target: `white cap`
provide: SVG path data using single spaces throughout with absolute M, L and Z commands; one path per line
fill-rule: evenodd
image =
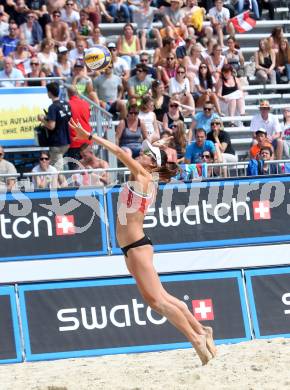
M 159 148 L 157 147 L 152 146 L 150 142 L 146 139 L 142 142 L 141 150 L 144 151 L 149 151 L 152 155 L 156 162 L 158 167 L 161 167 L 161 162 L 162 164 L 161 157 L 161 153 Z

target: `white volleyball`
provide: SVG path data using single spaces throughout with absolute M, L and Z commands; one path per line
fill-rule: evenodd
M 97 45 L 94 47 L 90 48 L 85 51 L 84 60 L 89 69 L 94 70 L 103 70 L 110 64 L 111 60 L 111 54 L 107 47 L 101 45 Z

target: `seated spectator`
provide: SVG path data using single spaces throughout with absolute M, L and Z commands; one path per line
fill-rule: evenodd
M 10 24 L 9 22 L 9 34 L 2 37 L 0 41 L 0 45 L 1 49 L 0 54 L 0 58 L 5 57 L 6 57 L 11 53 L 16 50 L 17 44 L 20 38 L 20 33 L 17 25 L 15 22 L 11 22 Z
M 44 86 L 46 85 L 46 81 L 44 80 L 28 80 L 31 78 L 37 78 L 46 77 L 46 74 L 42 71 L 40 67 L 40 63 L 37 57 L 35 56 L 30 59 L 30 65 L 31 71 L 26 75 L 27 81 L 25 81 L 25 86 Z
M 45 65 L 49 68 L 52 73 L 53 71 L 54 65 L 57 60 L 57 55 L 54 50 L 54 44 L 53 40 L 45 38 L 41 43 L 40 50 L 37 54 L 38 59 L 40 62 L 41 66 Z
M 118 56 L 117 47 L 116 49 L 116 44 L 112 42 L 110 42 L 107 46 L 111 54 L 111 62 L 113 65 L 113 73 L 117 76 L 118 76 L 122 79 L 123 85 L 125 85 L 130 76 L 130 68 L 128 64 L 122 57 Z
M 196 44 L 192 46 L 189 52 L 189 55 L 184 57 L 182 64 L 185 66 L 188 79 L 189 79 L 191 85 L 191 89 L 193 89 L 192 86 L 194 83 L 194 79 L 198 74 L 199 68 L 202 61 L 201 60 L 201 53 L 203 50 L 202 44 L 197 43 Z
M 189 35 L 185 40 L 184 44 L 177 46 L 176 51 L 176 56 L 180 63 L 181 62 L 187 54 L 191 47 L 195 44 L 196 44 L 196 38 L 198 38 L 194 35 Z M 194 1 L 196 0 L 192 0 Z
M 133 69 L 139 61 L 140 43 L 138 36 L 134 34 L 134 29 L 131 23 L 127 23 L 123 29 L 123 34 L 119 36 L 117 43 L 117 49 L 120 56 L 124 58 L 127 62 L 130 69 Z
M 32 176 L 32 181 L 36 189 L 58 188 L 58 174 L 57 170 L 54 166 L 50 165 L 50 156 L 49 152 L 43 150 L 40 154 L 39 160 L 39 164 L 35 166 L 32 170 L 33 173 L 51 173 L 51 175 L 40 175 Z
M 22 24 L 19 26 L 20 32 L 20 34 L 27 43 L 29 45 L 30 49 L 35 49 L 40 43 L 43 38 L 43 32 L 41 27 L 39 23 L 38 24 L 37 15 L 33 12 L 29 12 L 26 17 L 26 22 Z
M 51 40 L 53 41 L 54 45 L 61 46 L 66 46 L 70 39 L 70 33 L 68 25 L 64 22 L 60 20 L 61 15 L 60 10 L 55 10 L 52 14 L 52 21 L 45 26 L 45 33 L 46 39 Z
M 61 14 L 60 19 L 61 21 L 66 23 L 70 29 L 71 29 L 73 25 L 78 23 L 80 19 L 80 16 L 79 12 L 75 9 L 75 5 L 73 0 L 67 0 L 63 8 L 61 8 L 60 13 Z
M 256 159 L 259 158 L 260 152 L 262 147 L 267 146 L 272 148 L 272 144 L 270 140 L 267 137 L 267 132 L 265 129 L 261 128 L 259 128 L 255 133 L 255 137 L 256 143 L 251 146 L 250 151 L 250 156 L 252 159 Z
M 182 120 L 178 120 L 173 122 L 170 126 L 170 131 L 168 131 L 169 134 L 173 136 L 172 143 L 172 144 L 177 153 L 177 162 L 179 163 L 183 162 L 186 148 L 186 135 L 184 123 Z
M 187 78 L 185 66 L 179 65 L 176 70 L 176 76 L 171 78 L 169 82 L 169 94 L 172 98 L 173 94 L 176 100 L 176 95 L 178 95 L 178 99 L 182 104 L 190 106 L 194 110 L 189 110 L 191 111 L 186 115 L 190 115 L 194 113 L 194 111 L 195 106 L 193 98 L 191 94 L 190 85 L 189 79 Z
M 176 50 L 176 45 L 174 39 L 170 37 L 166 37 L 162 39 L 162 47 L 157 47 L 154 52 L 153 59 L 153 66 L 158 67 L 166 66 L 167 57 L 168 57 L 171 52 Z
M 167 155 L 168 160 L 166 161 L 170 162 L 177 163 L 177 152 L 175 148 L 175 144 L 173 138 L 173 136 L 168 131 L 164 131 L 161 136 L 161 138 L 153 143 L 153 145 L 158 147 L 162 150 L 164 150 Z
M 89 20 L 89 15 L 84 9 L 80 10 L 80 20 L 74 23 L 72 27 L 72 32 L 75 37 L 80 38 L 87 39 L 92 36 L 94 28 L 94 27 L 93 23 Z
M 283 147 L 284 153 L 287 159 L 289 159 L 290 157 L 290 108 L 288 107 L 283 110 L 283 132 L 282 130 Z
M 275 63 L 276 59 L 274 50 L 270 49 L 269 41 L 266 39 L 261 39 L 259 42 L 259 48 L 255 55 L 256 78 L 258 83 L 266 84 L 269 80 L 271 84 L 276 84 L 276 74 L 274 69 L 276 65 Z
M 0 5 L 0 43 L 1 41 L 1 40 L 4 36 L 9 34 L 9 24 L 7 22 L 8 18 L 6 17 L 3 5 Z
M 14 66 L 14 59 L 9 56 L 4 58 L 3 63 L 3 70 L 0 71 L 0 79 L 18 79 L 16 78 L 23 79 L 23 76 L 24 77 L 21 71 Z M 13 87 L 18 87 L 22 85 L 22 81 L 11 81 L 7 80 L 5 81 L 0 81 L 0 87 L 10 88 Z
M 193 134 L 196 129 L 200 128 L 204 129 L 207 134 L 211 129 L 211 123 L 213 119 L 215 119 L 219 118 L 219 115 L 213 110 L 213 106 L 211 102 L 205 102 L 204 106 L 203 107 L 203 111 L 201 112 L 196 113 L 192 121 L 189 132 L 188 137 L 188 142 L 192 141 Z
M 158 71 L 159 77 L 162 81 L 167 89 L 169 85 L 170 79 L 175 77 L 178 65 L 178 61 L 175 53 L 173 49 L 167 56 L 165 65 L 163 66 L 158 67 Z
M 138 118 L 139 110 L 137 105 L 130 105 L 128 108 L 128 114 L 126 118 L 121 120 L 118 125 L 116 129 L 116 144 L 120 146 L 127 153 L 134 158 L 138 157 L 140 153 L 143 140 L 147 138 L 147 133 L 145 124 Z
M 170 7 L 164 7 L 164 13 L 163 22 L 164 28 L 160 31 L 162 38 L 167 37 L 174 39 L 177 44 L 182 41 L 188 37 L 188 31 L 186 26 L 183 21 L 183 12 L 181 8 L 182 6 L 182 0 L 170 0 Z
M 94 89 L 97 93 L 98 97 L 100 101 L 100 105 L 112 114 L 120 113 L 120 118 L 126 118 L 126 105 L 124 100 L 122 100 L 123 88 L 122 82 L 121 78 L 113 73 L 113 66 L 111 63 L 104 71 L 104 72 L 94 79 L 93 84 Z
M 17 172 L 15 166 L 4 158 L 5 152 L 4 154 L 4 150 L 2 146 L 0 146 L 0 188 L 1 191 L 10 191 L 15 187 L 16 181 L 16 176 Z M 11 177 L 1 177 L 4 174 L 11 174 Z
M 272 160 L 273 160 L 273 152 L 272 148 L 267 146 L 263 146 L 257 159 L 254 159 L 250 160 L 247 169 L 247 176 L 268 175 L 277 174 L 281 173 L 281 169 L 279 165 L 280 164 L 271 163 L 273 164 L 267 163 Z
M 201 63 L 198 72 L 197 76 L 194 78 L 193 83 L 195 87 L 195 90 L 193 94 L 195 101 L 195 107 L 203 107 L 206 102 L 210 102 L 214 105 L 218 115 L 222 116 L 220 105 L 215 90 L 215 86 L 216 82 L 213 76 L 212 76 L 206 63 Z
M 260 2 L 259 0 L 260 15 L 262 15 L 262 9 L 267 9 L 269 13 L 269 15 L 268 19 L 270 20 L 274 20 L 275 18 L 275 12 L 274 3 L 272 1 L 268 0 L 261 0 Z
M 159 126 L 158 127 L 156 116 L 153 110 L 154 110 L 154 105 L 152 97 L 148 95 L 145 95 L 142 100 L 138 117 L 144 124 L 146 128 L 147 136 L 148 140 L 152 143 L 160 139 L 160 135 Z
M 99 27 L 97 26 L 96 28 L 95 26 L 92 32 L 92 36 L 87 38 L 87 44 L 89 48 L 94 47 L 97 45 L 106 45 L 106 39 L 101 33 L 101 31 Z
M 80 154 L 81 158 L 80 163 L 81 167 L 85 169 L 108 169 L 109 167 L 108 162 L 99 158 L 95 155 L 93 150 L 92 145 L 88 144 L 89 143 L 84 143 L 80 148 Z M 95 173 L 79 174 L 78 177 L 79 185 L 92 185 L 90 186 L 99 185 L 105 185 L 109 184 L 110 180 L 109 173 L 105 171 L 102 173 Z
M 217 84 L 217 95 L 220 100 L 220 103 L 222 107 L 222 111 L 225 112 L 227 111 L 228 116 L 232 117 L 236 115 L 245 115 L 245 103 L 243 91 L 241 87 L 240 82 L 238 78 L 234 76 L 232 65 L 226 64 L 222 69 L 221 76 Z M 231 125 L 235 125 L 233 121 Z
M 140 105 L 141 103 L 142 97 L 147 94 L 151 87 L 153 80 L 151 76 L 147 74 L 148 70 L 147 66 L 144 64 L 137 64 L 136 67 L 136 76 L 132 76 L 128 81 L 127 87 L 128 93 L 129 98 L 136 98 L 137 100 L 137 104 Z
M 16 68 L 21 71 L 22 75 L 25 76 L 29 68 L 31 53 L 28 49 L 29 49 L 26 41 L 24 40 L 19 40 L 16 47 L 16 50 L 9 55 L 14 59 L 15 68 Z
M 240 14 L 245 11 L 248 10 L 249 10 L 253 11 L 255 18 L 255 19 L 259 20 L 260 18 L 260 14 L 259 5 L 257 0 L 250 0 L 252 1 L 244 0 L 238 0 L 235 5 L 235 7 L 237 11 L 238 14 Z
M 284 38 L 283 29 L 283 27 L 279 26 L 273 28 L 270 36 L 268 39 L 270 49 L 271 49 L 276 53 L 278 52 L 280 43 Z
M 32 0 L 26 0 L 26 4 L 30 10 L 32 12 L 35 14 L 42 29 L 42 35 L 44 35 L 45 29 L 46 24 L 50 22 L 50 16 L 47 9 L 46 2 L 45 0 L 36 0 L 38 1 Z
M 195 132 L 195 141 L 189 144 L 186 148 L 185 157 L 185 161 L 184 159 L 185 164 L 199 163 L 202 162 L 202 156 L 205 151 L 209 151 L 214 153 L 214 161 L 216 161 L 216 150 L 213 142 L 208 140 L 206 140 L 206 131 L 203 129 L 198 128 Z
M 212 141 L 215 145 L 216 150 L 219 150 L 220 154 L 222 158 L 222 162 L 227 163 L 234 163 L 238 161 L 236 154 L 235 156 L 235 151 L 231 143 L 231 139 L 229 133 L 223 129 L 223 124 L 221 119 L 213 119 L 211 122 L 211 131 L 207 135 L 207 140 Z
M 145 64 L 147 67 L 147 74 L 151 76 L 153 79 L 157 79 L 157 73 L 156 69 L 149 64 L 149 54 L 146 52 L 142 52 L 140 55 L 140 62 L 141 64 Z M 133 68 L 131 72 L 131 76 L 135 76 L 137 68 Z
M 60 46 L 58 49 L 57 61 L 54 66 L 54 74 L 59 77 L 64 77 L 66 78 L 72 75 L 72 64 L 70 60 L 69 59 L 69 54 L 68 49 L 64 46 Z
M 236 76 L 239 77 L 243 77 L 244 75 L 244 65 L 245 61 L 243 55 L 235 38 L 236 37 L 230 36 L 227 40 L 228 49 L 225 50 L 223 54 L 224 54 L 228 64 L 230 64 L 233 68 Z
M 154 80 L 152 83 L 152 95 L 154 107 L 154 113 L 155 111 L 157 121 L 161 123 L 163 119 L 164 114 L 168 111 L 168 107 L 170 99 L 170 97 L 166 94 L 165 93 L 164 83 L 160 80 Z
M 212 75 L 213 75 L 217 83 L 218 79 L 219 80 L 221 72 L 223 66 L 227 64 L 227 60 L 225 56 L 223 55 L 222 54 L 222 48 L 219 44 L 215 44 L 212 49 L 212 53 L 207 57 L 206 62 Z
M 279 44 L 278 51 L 276 54 L 276 59 L 275 61 L 276 67 L 275 67 L 277 83 L 288 83 L 290 80 L 290 49 L 289 44 L 287 39 L 283 38 L 280 42 Z
M 114 24 L 115 23 L 120 23 L 121 21 L 126 23 L 130 23 L 131 21 L 130 11 L 129 7 L 127 3 L 122 1 L 123 0 L 106 0 L 106 8 L 109 14 L 113 19 Z
M 221 163 L 222 163 L 222 159 L 220 156 L 219 150 L 220 149 L 216 148 L 216 153 L 217 158 L 215 162 L 214 158 L 215 160 L 215 154 L 211 151 L 204 151 L 202 154 L 202 163 L 206 165 L 207 169 L 205 177 L 209 178 L 214 177 L 225 176 L 225 169 L 222 168 L 224 167 L 216 167 L 208 166 L 208 164 Z
M 167 131 L 172 132 L 171 127 L 173 123 L 179 120 L 183 122 L 184 120 L 179 103 L 174 100 L 175 99 L 170 99 L 168 107 L 168 111 L 164 113 L 162 124 L 163 130 Z
M 133 14 L 133 22 L 137 24 L 137 33 L 140 37 L 140 42 L 141 50 L 146 50 L 147 38 L 155 38 L 157 41 L 157 46 L 162 48 L 162 39 L 160 33 L 158 29 L 153 27 L 153 20 L 155 15 L 161 13 L 157 8 L 150 6 L 152 0 L 143 0 L 139 6 L 133 6 L 135 5 L 129 6 Z
M 230 17 L 230 13 L 228 9 L 224 7 L 223 6 L 223 1 L 221 0 L 215 0 L 215 6 L 209 10 L 208 15 L 211 22 L 211 24 L 215 32 L 217 33 L 219 43 L 223 48 L 224 40 L 224 33 L 227 33 L 231 35 L 235 35 L 235 30 L 233 24 L 229 21 Z
M 77 38 L 76 41 L 76 47 L 69 51 L 69 59 L 73 65 L 74 65 L 77 60 L 79 59 L 83 59 L 84 55 L 84 52 L 87 47 L 87 43 L 85 39 L 81 38 Z
M 206 15 L 206 10 L 202 7 L 198 6 L 197 0 L 186 0 L 186 6 L 182 8 L 183 14 L 183 21 L 187 27 L 188 31 L 188 34 L 196 34 L 200 37 L 201 36 L 205 36 L 211 40 L 213 31 L 210 26 L 204 26 L 204 19 Z
M 272 143 L 275 153 L 276 159 L 282 159 L 283 149 L 283 142 L 281 138 L 281 134 L 282 132 L 279 121 L 277 116 L 270 113 L 270 106 L 269 101 L 265 100 L 261 100 L 259 107 L 260 113 L 253 116 L 250 125 L 250 129 L 253 133 L 253 137 L 255 140 L 255 133 L 258 129 L 262 128 L 267 131 L 268 138 Z

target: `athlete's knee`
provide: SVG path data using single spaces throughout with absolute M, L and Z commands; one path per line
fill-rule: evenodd
M 161 314 L 164 312 L 164 309 L 166 305 L 166 299 L 160 294 L 156 295 L 149 293 L 143 293 L 143 298 L 145 301 L 152 309 Z

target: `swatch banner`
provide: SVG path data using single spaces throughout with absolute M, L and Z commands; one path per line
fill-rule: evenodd
M 223 182 L 210 182 L 183 184 L 170 184 L 160 187 L 155 201 L 149 209 L 144 221 L 144 231 L 151 239 L 156 250 L 192 249 L 196 248 L 230 246 L 253 244 L 261 244 L 269 242 L 281 242 L 290 241 L 289 227 L 290 223 L 290 177 L 276 177 L 272 179 L 235 180 Z M 120 188 L 114 188 L 108 195 L 109 224 L 110 228 L 113 253 L 121 253 L 115 237 L 115 223 L 117 211 L 117 204 Z M 119 212 L 123 224 L 127 223 L 126 216 Z
M 11 287 L 0 287 L 0 353 L 0 363 L 7 363 L 20 362 L 22 358 L 19 328 L 16 308 L 15 295 L 14 289 Z
M 16 193 L 12 195 L 3 195 L 0 199 L 2 206 L 0 214 L 0 243 L 1 249 L 0 261 L 32 259 L 90 255 L 98 255 L 107 253 L 107 248 L 104 218 L 104 208 L 103 193 L 98 190 L 64 190 L 62 191 L 50 191 L 31 193 Z
M 285 268 L 262 269 L 259 269 L 251 271 L 246 271 L 246 277 L 249 299 L 255 334 L 256 338 L 269 338 L 274 336 L 285 337 L 290 337 L 290 267 Z
M 160 316 L 144 303 L 132 278 L 91 281 L 29 285 L 20 286 L 19 291 L 21 314 L 27 360 L 40 360 L 69 357 L 122 353 L 148 351 L 189 347 L 190 345 L 182 334 L 177 331 L 165 318 Z M 225 342 L 236 342 L 250 339 L 250 334 L 243 287 L 241 280 L 241 273 L 237 271 L 220 273 L 176 275 L 161 277 L 166 289 L 186 304 L 191 312 L 205 324 L 213 327 L 215 338 L 218 343 Z

